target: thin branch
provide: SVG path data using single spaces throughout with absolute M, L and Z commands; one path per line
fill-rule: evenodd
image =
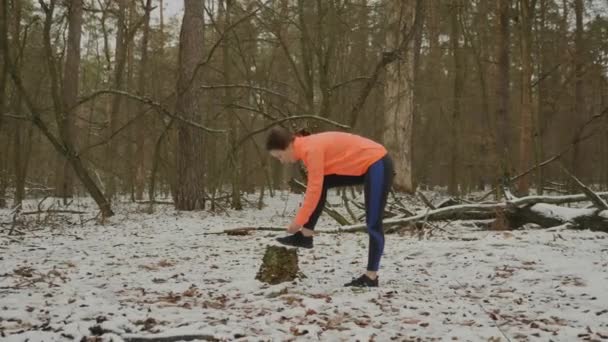
M 355 103 L 352 108 L 350 114 L 351 121 L 349 126 L 354 127 L 358 120 L 359 115 L 367 99 L 378 79 L 382 70 L 384 70 L 386 66 L 402 58 L 403 53 L 407 50 L 407 46 L 412 40 L 421 28 L 422 24 L 423 9 L 422 0 L 417 0 L 416 3 L 414 22 L 409 30 L 403 35 L 403 39 L 395 50 L 384 52 L 381 58 L 376 65 L 372 74 L 368 79 Z M 407 23 L 406 22 L 402 30 L 405 31 Z
M 147 111 L 142 111 L 142 112 L 135 116 L 122 126 L 110 134 L 109 136 L 102 140 L 94 144 L 85 147 L 81 149 L 78 153 L 79 154 L 83 154 L 92 149 L 99 146 L 104 145 L 108 143 L 116 136 L 121 132 L 130 126 L 146 114 L 147 114 Z
M 290 99 L 288 96 L 266 88 L 255 86 L 244 84 L 231 84 L 229 85 L 225 84 L 220 85 L 203 85 L 199 87 L 202 89 L 238 89 L 240 88 L 254 90 L 263 92 L 280 97 L 293 104 L 299 108 L 302 108 L 298 103 Z
M 426 197 L 421 191 L 418 191 L 417 194 L 422 201 L 432 210 L 436 209 L 436 208 Z
M 262 7 L 258 6 L 258 7 L 237 20 L 230 25 L 223 31 L 218 39 L 212 46 L 209 51 L 207 58 L 196 66 L 192 74 L 192 76 L 183 89 L 190 89 L 191 84 L 193 83 L 200 69 L 201 68 L 209 63 L 215 51 L 220 45 L 224 40 L 227 34 L 243 22 L 256 15 L 260 11 Z M 205 5 L 204 7 L 206 11 L 207 10 Z
M 371 77 L 369 76 L 360 76 L 337 84 L 331 87 L 330 86 L 330 91 L 334 91 L 339 88 L 348 84 L 361 81 L 370 80 Z
M 268 125 L 261 128 L 253 131 L 242 138 L 237 144 L 235 148 L 238 148 L 240 145 L 253 136 L 270 129 L 275 126 L 283 123 L 289 121 L 304 119 L 312 119 L 320 121 L 334 125 L 334 126 L 348 130 L 350 130 L 350 127 L 346 125 L 340 123 L 317 115 L 301 115 L 297 116 L 293 116 L 280 119 L 273 122 Z
M 196 128 L 200 129 L 209 133 L 226 133 L 226 130 L 222 130 L 210 128 L 204 126 L 190 120 L 182 117 L 173 113 L 167 109 L 161 104 L 148 97 L 135 95 L 125 91 L 116 90 L 112 89 L 102 89 L 94 92 L 82 98 L 78 101 L 77 105 L 80 105 L 100 95 L 107 94 L 114 94 L 123 96 L 150 106 L 154 108 L 159 112 L 186 124 L 190 125 Z
M 27 116 L 24 116 L 9 114 L 6 113 L 1 116 L 17 120 L 27 121 L 31 121 L 31 117 Z
M 597 131 L 589 134 L 585 136 L 580 136 L 584 129 L 594 121 L 602 117 L 608 113 L 608 106 L 601 112 L 593 116 L 586 122 L 582 125 L 572 142 L 559 152 L 550 158 L 530 168 L 515 176 L 508 179 L 507 184 L 510 184 L 522 177 L 539 168 L 549 164 L 559 159 L 574 146 L 592 137 L 601 132 L 602 131 Z M 479 201 L 483 200 L 489 196 L 493 193 L 498 190 L 498 185 L 483 195 L 479 200 Z
M 233 104 L 228 104 L 224 105 L 225 107 L 230 108 L 234 108 L 241 109 L 261 114 L 264 117 L 271 120 L 277 120 L 277 118 L 266 112 L 260 109 L 255 108 L 253 107 L 245 106 L 235 103 L 231 103 Z

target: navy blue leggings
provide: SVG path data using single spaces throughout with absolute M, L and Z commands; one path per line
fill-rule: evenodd
M 377 161 L 369 167 L 366 173 L 360 176 L 349 176 L 332 174 L 324 177 L 323 187 L 319 201 L 308 221 L 303 227 L 313 230 L 321 213 L 326 201 L 327 191 L 329 188 L 359 185 L 364 184 L 367 231 L 369 235 L 369 244 L 368 263 L 367 270 L 372 271 L 378 271 L 380 261 L 384 248 L 384 236 L 382 220 L 388 194 L 392 185 L 394 174 L 394 168 L 392 160 L 389 155 L 385 155 L 383 158 Z

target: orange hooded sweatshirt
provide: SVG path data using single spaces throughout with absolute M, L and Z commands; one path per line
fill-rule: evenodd
M 307 189 L 303 203 L 294 220 L 296 224 L 303 225 L 307 222 L 317 205 L 323 188 L 324 176 L 334 174 L 338 175 L 355 176 L 363 175 L 372 164 L 387 154 L 385 147 L 378 143 L 371 140 L 354 134 L 339 132 L 324 132 L 302 137 L 296 137 L 293 143 L 293 149 L 296 159 L 302 160 L 308 171 Z

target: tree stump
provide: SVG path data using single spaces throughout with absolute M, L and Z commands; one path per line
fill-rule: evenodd
M 273 246 L 268 246 L 267 245 L 262 264 L 256 276 L 256 279 L 262 282 L 274 285 L 280 283 L 295 280 L 299 272 L 298 261 L 298 257 L 296 249 L 289 249 L 285 247 Z

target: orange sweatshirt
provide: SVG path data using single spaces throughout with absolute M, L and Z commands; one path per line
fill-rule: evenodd
M 332 174 L 352 176 L 359 176 L 364 174 L 370 165 L 382 158 L 387 152 L 384 146 L 369 139 L 349 133 L 337 132 L 325 132 L 302 137 L 296 137 L 293 144 L 294 155 L 298 160 L 302 160 L 306 167 L 308 172 L 307 188 L 303 204 L 295 217 L 295 223 L 301 225 L 305 224 L 314 210 L 319 200 L 323 185 L 324 176 Z

